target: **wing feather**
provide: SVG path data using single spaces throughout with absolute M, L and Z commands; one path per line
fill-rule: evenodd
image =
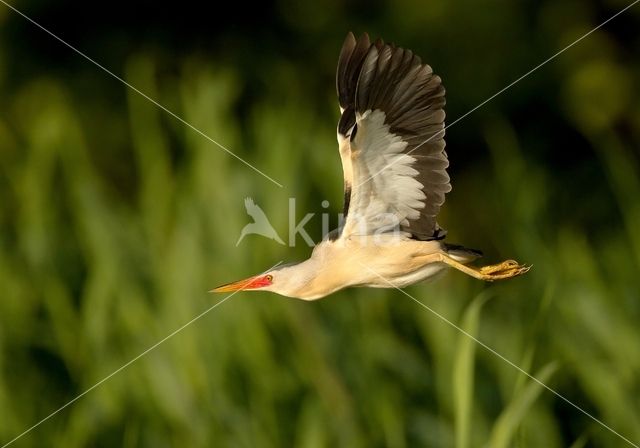
M 411 51 L 377 41 L 371 45 L 367 34 L 356 40 L 350 32 L 340 54 L 337 75 L 338 95 L 342 114 L 338 129 L 340 150 L 345 176 L 345 212 L 349 211 L 343 233 L 386 231 L 394 226 L 413 238 L 422 239 L 442 238 L 444 233 L 437 225 L 436 217 L 451 187 L 447 171 L 448 161 L 444 146 L 445 92 L 439 77 Z
M 347 217 L 353 181 L 352 176 L 352 168 L 350 144 L 349 140 L 355 124 L 355 97 L 358 80 L 365 57 L 372 46 L 368 34 L 364 34 L 357 40 L 351 31 L 346 37 L 340 53 L 336 75 L 336 86 L 341 114 L 340 120 L 338 124 L 338 143 L 343 168 L 344 184 L 344 203 L 343 214 Z

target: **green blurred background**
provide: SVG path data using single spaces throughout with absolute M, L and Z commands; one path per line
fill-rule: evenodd
M 504 0 L 325 2 L 280 0 L 254 6 L 238 2 L 221 7 L 189 1 L 175 4 L 33 0 L 13 1 L 19 9 L 284 185 L 279 188 L 0 3 L 0 445 L 10 440 L 221 299 L 205 292 L 213 286 L 258 272 L 279 261 L 302 259 L 311 251 L 301 239 L 293 249 L 254 235 L 234 247 L 241 229 L 248 221 L 242 200 L 249 195 L 261 205 L 282 237 L 287 234 L 288 197 L 297 198 L 297 216 L 325 212 L 320 203 L 326 198 L 334 215 L 341 211 L 341 172 L 334 133 L 338 114 L 333 71 L 345 32 L 367 32 L 416 51 L 443 78 L 448 94 L 447 114 L 449 123 L 628 4 L 624 0 L 515 2 Z M 306 303 L 264 293 L 238 294 L 17 441 L 15 446 L 446 447 L 540 447 L 625 446 L 625 442 L 396 290 L 346 290 L 318 302 Z M 639 4 L 447 131 L 453 186 L 439 222 L 449 231 L 448 240 L 484 250 L 486 263 L 512 258 L 535 265 L 526 276 L 490 286 L 453 271 L 439 281 L 408 288 L 412 295 L 637 444 L 640 440 L 640 63 Z M 317 217 L 306 227 L 313 238 L 320 238 L 321 222 Z

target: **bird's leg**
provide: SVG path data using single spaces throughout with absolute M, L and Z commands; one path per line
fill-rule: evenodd
M 498 264 L 477 268 L 465 265 L 455 260 L 445 253 L 438 253 L 425 256 L 432 262 L 442 262 L 475 278 L 486 281 L 492 281 L 510 278 L 529 272 L 530 266 L 521 265 L 513 260 L 508 260 Z
M 485 266 L 478 268 L 467 266 L 453 259 L 446 254 L 442 254 L 442 261 L 450 266 L 462 271 L 476 278 L 487 281 L 492 281 L 506 279 L 521 275 L 529 271 L 530 266 L 521 265 L 513 260 L 508 260 L 498 264 Z

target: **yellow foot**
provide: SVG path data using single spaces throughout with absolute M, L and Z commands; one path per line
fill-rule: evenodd
M 508 269 L 515 267 L 520 265 L 514 260 L 508 260 L 501 263 L 493 265 L 484 266 L 479 268 L 480 273 L 485 274 L 489 274 L 502 271 Z
M 498 264 L 486 266 L 479 268 L 478 272 L 479 272 L 484 280 L 489 281 L 501 280 L 521 275 L 529 271 L 531 266 L 520 265 L 520 264 L 513 260 L 508 260 Z

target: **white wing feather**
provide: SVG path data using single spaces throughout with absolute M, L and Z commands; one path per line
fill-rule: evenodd
M 381 110 L 369 111 L 362 114 L 356 114 L 357 130 L 355 138 L 351 143 L 351 161 L 353 173 L 353 186 L 348 216 L 343 231 L 343 237 L 357 235 L 378 233 L 392 230 L 401 225 L 408 225 L 408 219 L 418 219 L 426 197 L 423 191 L 423 185 L 414 178 L 420 173 L 411 166 L 417 159 L 403 152 L 408 144 L 399 137 L 391 133 L 389 127 L 385 122 L 385 115 Z

